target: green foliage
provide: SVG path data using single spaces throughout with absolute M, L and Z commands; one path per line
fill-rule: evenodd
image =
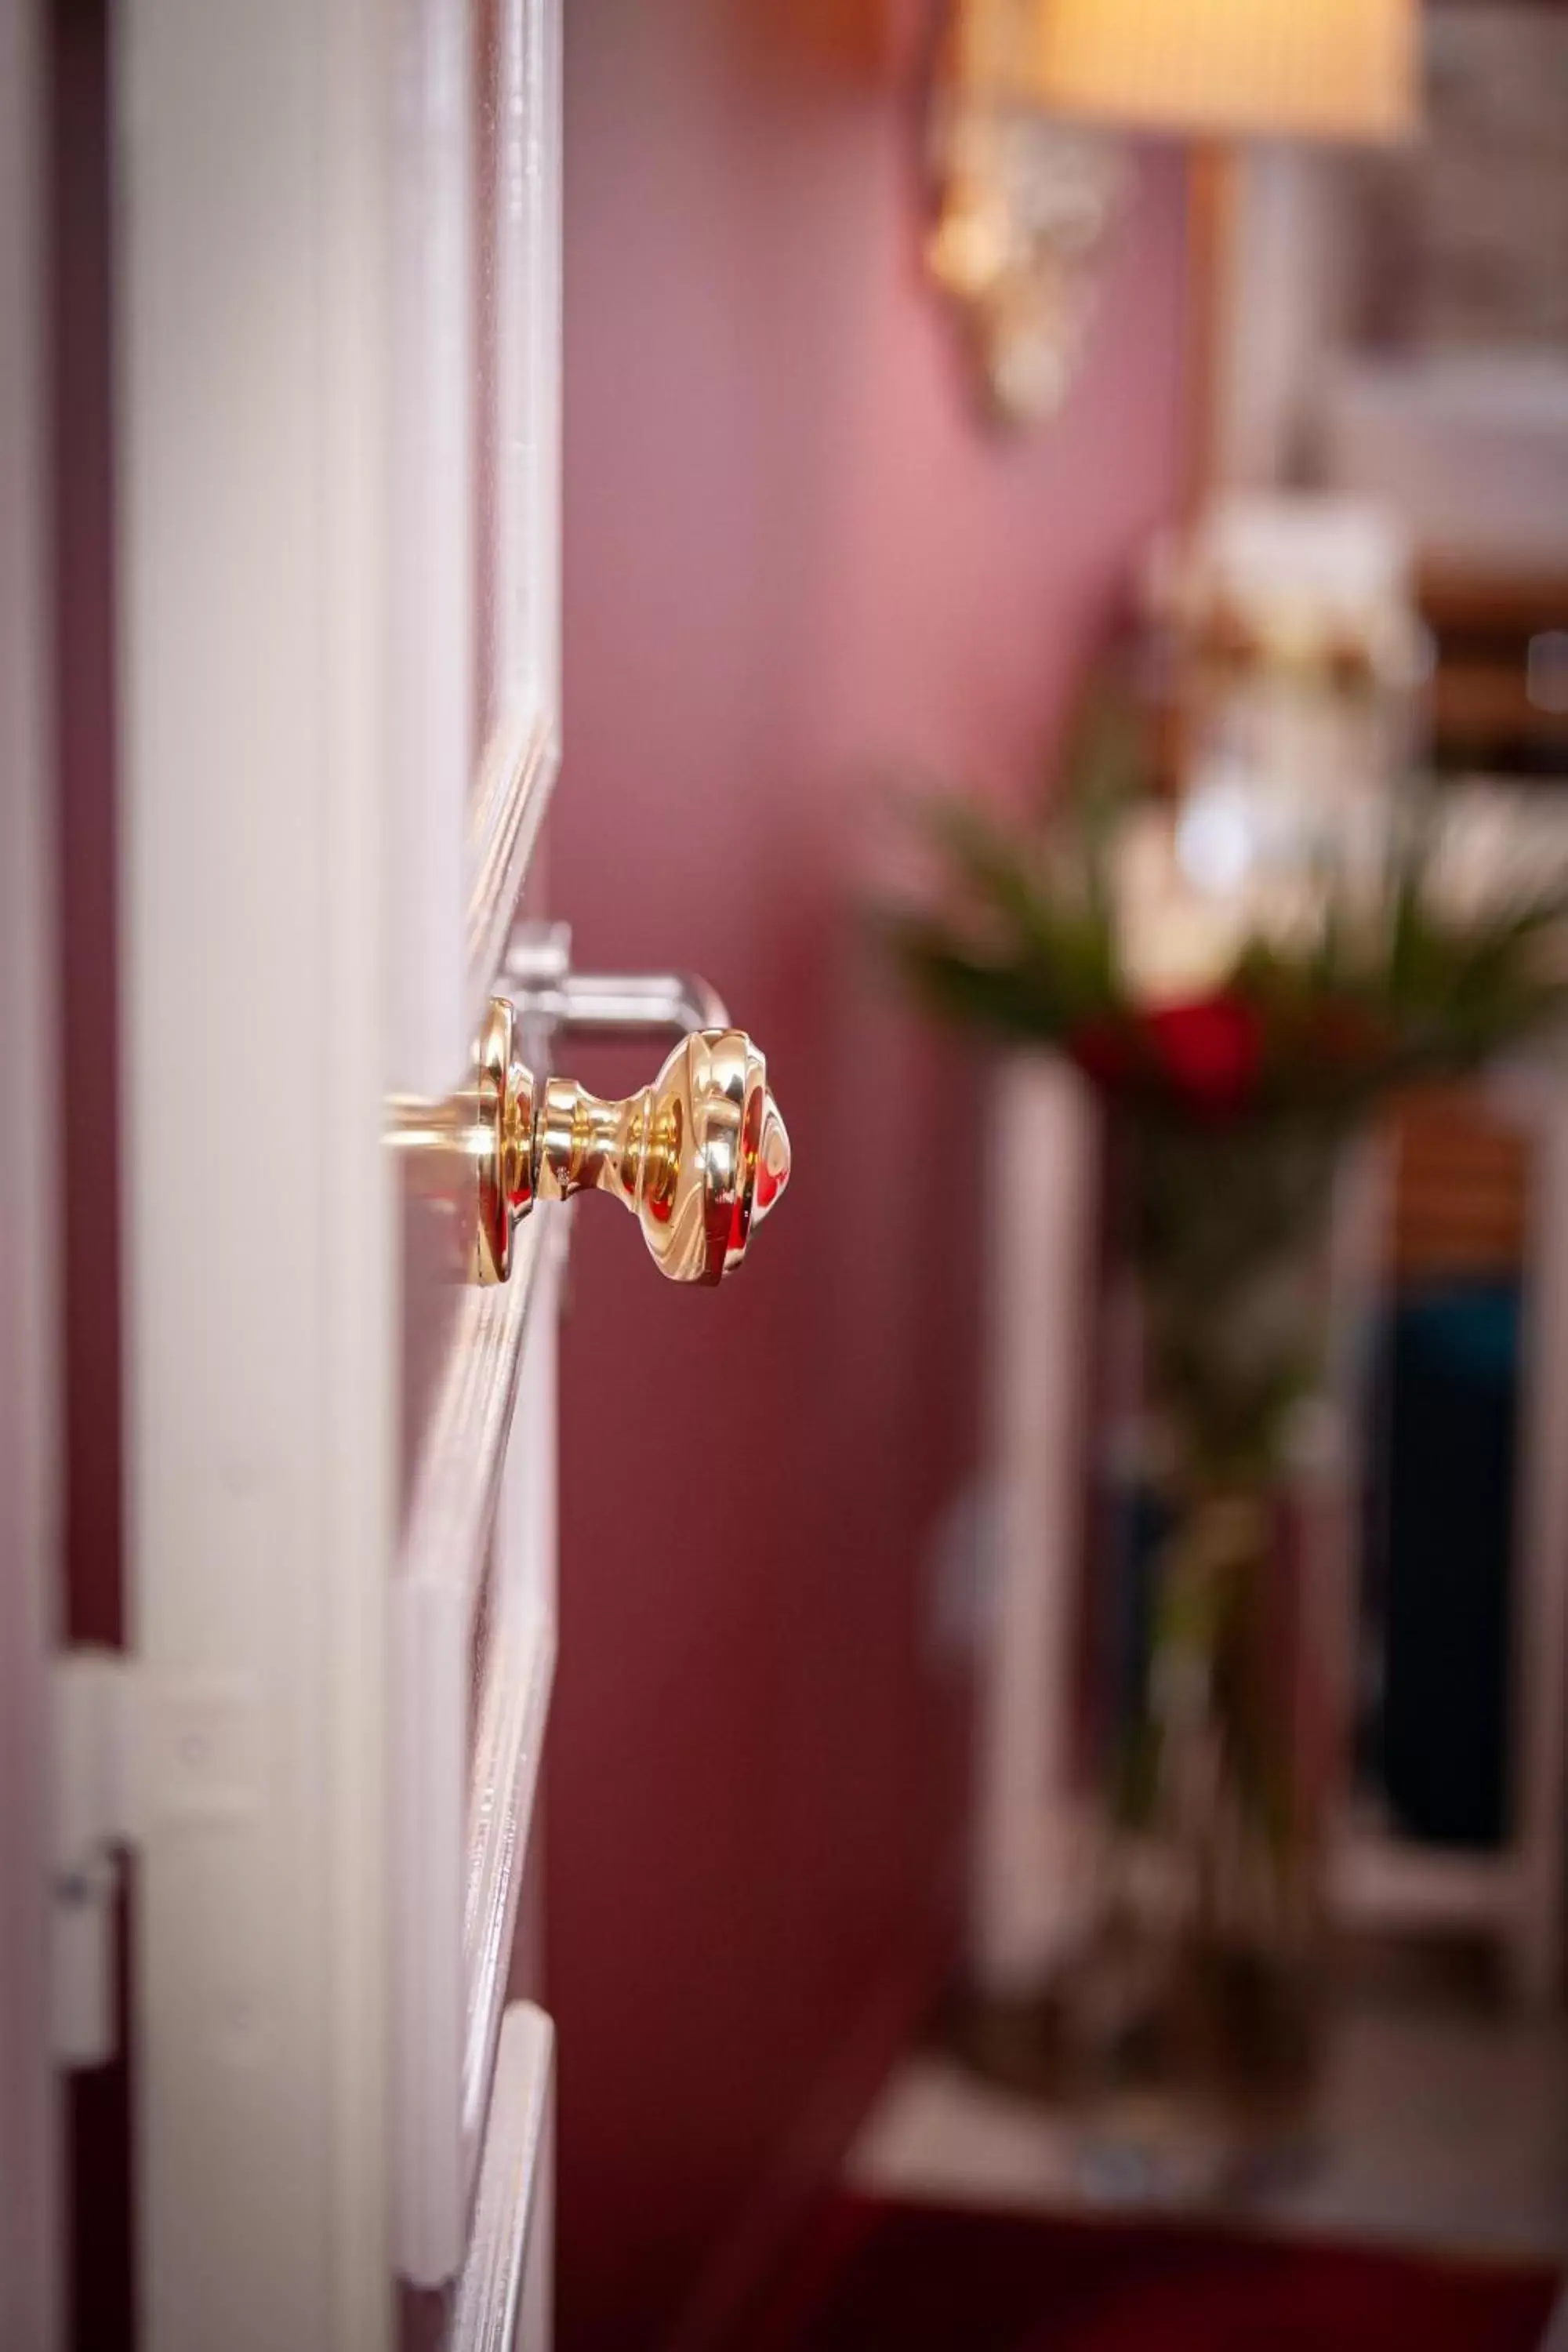
M 1296 1410 L 1319 1380 L 1323 1342 L 1321 1253 L 1339 1142 L 1388 1092 L 1415 1081 L 1468 1072 L 1554 1027 L 1568 1010 L 1568 873 L 1488 896 L 1472 873 L 1458 901 L 1440 813 L 1393 823 L 1382 855 L 1328 859 L 1214 928 L 1223 965 L 1186 1003 L 1147 1002 L 1134 982 L 1150 944 L 1128 934 L 1122 856 L 1130 820 L 1157 854 L 1152 902 L 1146 865 L 1137 919 L 1157 929 L 1163 919 L 1166 842 L 1152 824 L 1127 711 L 1103 702 L 1091 709 L 1073 766 L 1073 787 L 1059 819 L 1025 824 L 952 797 L 925 800 L 913 813 L 942 878 L 934 902 L 884 918 L 889 950 L 922 1001 L 941 1013 L 1005 1040 L 1047 1043 L 1075 1057 L 1105 1094 L 1125 1135 L 1133 1253 L 1142 1282 L 1151 1364 L 1175 1461 L 1199 1485 L 1256 1484 L 1277 1465 Z M 1208 940 L 1204 905 L 1170 863 L 1175 914 Z
M 1256 1072 L 1240 1108 L 1256 1116 L 1306 1109 L 1336 1122 L 1357 1118 L 1377 1097 L 1411 1081 L 1468 1071 L 1553 1026 L 1568 1009 L 1568 874 L 1549 875 L 1537 887 L 1459 914 L 1447 901 L 1433 870 L 1440 820 L 1396 827 L 1380 866 L 1321 863 L 1304 883 L 1288 929 L 1259 917 L 1214 994 L 1245 1012 L 1257 1032 Z M 1180 1091 L 1152 1045 L 1151 1008 L 1135 994 L 1116 887 L 1118 838 L 1131 802 L 1122 735 L 1103 716 L 1079 781 L 1058 824 L 1018 823 L 959 798 L 929 798 L 911 812 L 946 879 L 938 904 L 889 911 L 881 920 L 889 950 L 915 992 L 936 1013 L 1012 1041 L 1036 1040 L 1078 1054 L 1090 1039 L 1100 1051 L 1086 1063 L 1102 1084 L 1155 1108 L 1180 1106 Z

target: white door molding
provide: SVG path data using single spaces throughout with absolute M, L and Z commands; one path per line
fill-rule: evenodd
M 396 1377 L 395 1251 L 383 1128 L 387 386 L 385 300 L 391 12 L 359 1 L 127 0 L 116 30 L 118 350 L 127 1311 L 128 1600 L 145 1751 L 136 1896 L 136 2183 L 143 2339 L 161 2352 L 385 2352 L 393 2318 L 387 2183 L 384 1651 L 393 1531 Z

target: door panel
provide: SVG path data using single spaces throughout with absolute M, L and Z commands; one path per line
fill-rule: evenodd
M 389 1083 L 394 1090 L 435 1102 L 454 1085 L 469 1044 L 463 928 L 469 879 L 462 820 L 476 741 L 474 636 L 476 617 L 475 218 L 472 183 L 473 41 L 469 10 L 447 0 L 382 0 L 391 79 L 383 94 L 392 135 L 387 183 L 387 398 L 391 434 L 388 481 L 386 757 L 392 804 Z
M 565 1220 L 545 1209 L 521 1233 L 511 1282 L 492 1291 L 472 1287 L 473 1173 L 460 1153 L 410 1166 L 406 1192 L 410 1264 L 420 1271 L 405 1307 L 405 1454 L 411 1487 L 394 1605 L 393 1845 L 396 2267 L 405 2280 L 431 2288 L 455 2278 L 468 2244 L 555 1646 L 552 1465 L 555 1295 Z M 438 967 L 417 992 L 428 1007 L 458 979 L 462 1047 L 437 1079 L 410 1053 L 416 1096 L 437 1100 L 460 1082 L 523 899 L 541 900 L 534 854 L 559 761 L 559 0 L 417 0 L 416 84 L 403 115 L 424 238 L 394 262 L 412 281 L 403 307 L 421 330 L 399 373 L 429 383 L 418 399 L 433 478 L 460 493 L 461 520 L 435 512 L 419 547 L 445 533 L 436 592 L 411 551 L 415 618 L 404 651 L 417 668 L 421 633 L 439 639 L 452 688 L 439 756 L 405 779 L 420 812 L 410 842 L 440 832 L 462 847 L 466 892 L 459 949 L 409 929 Z M 417 864 L 404 877 L 412 902 L 422 903 L 431 874 Z M 458 562 L 472 566 L 469 594 L 445 601 Z M 507 1511 L 496 1505 L 514 1426 Z
M 118 95 L 124 838 L 132 1659 L 122 1678 L 135 1790 L 137 2209 L 149 2352 L 384 2352 L 439 2343 L 544 2347 L 549 2323 L 551 2029 L 510 1992 L 555 1646 L 555 1314 L 573 1192 L 618 1195 L 666 1276 L 710 1285 L 735 1269 L 788 1181 L 788 1145 L 760 1055 L 701 987 L 572 975 L 562 934 L 542 925 L 538 843 L 559 760 L 560 0 L 121 0 Z M 552 1022 L 596 1033 L 691 1028 L 651 1086 L 613 1105 L 552 1072 Z
M 536 1276 L 542 1294 L 531 1317 L 504 1476 L 481 1633 L 474 1643 L 473 1745 L 469 1777 L 463 1945 L 466 2031 L 463 2066 L 462 2128 L 470 2172 L 484 2124 L 486 2093 L 514 1958 L 514 1935 L 556 1654 L 556 1435 L 554 1335 L 565 1251 L 565 1219 L 557 1217 L 544 1229 Z
M 510 1284 L 464 1292 L 444 1384 L 428 1430 L 395 1597 L 394 1841 L 398 2269 L 416 2284 L 433 2285 L 451 2277 L 460 2263 L 500 2008 L 554 1652 L 553 1469 L 544 1446 L 553 1425 L 553 1316 L 565 1216 L 542 1213 L 529 1222 Z M 504 1467 L 510 1508 L 496 1516 Z
M 508 2010 L 500 2031 L 489 2126 L 476 2199 L 472 2238 L 455 2302 L 448 2352 L 530 2352 L 550 2341 L 551 2292 L 547 2254 L 550 2230 L 553 2081 L 553 2032 L 547 2018 L 530 2003 L 517 2003 Z
M 479 685 L 479 735 L 471 798 L 468 932 L 469 1034 L 477 1032 L 527 880 L 560 760 L 561 110 L 562 0 L 480 0 L 475 17 L 478 83 L 473 182 L 477 212 L 476 321 L 478 410 L 479 616 L 475 650 Z
M 480 2311 L 487 2277 L 514 2308 L 521 2238 L 500 2215 L 509 2179 L 538 2263 L 547 2189 L 515 2179 L 545 2145 L 548 2027 L 502 2010 L 553 1654 L 553 1318 L 563 1209 L 530 1219 L 504 1289 L 471 1286 L 476 1177 L 464 1149 L 390 1152 L 387 1100 L 447 1105 L 470 1083 L 474 1034 L 516 918 L 558 761 L 559 0 L 124 1 L 118 64 L 122 528 L 132 1602 L 140 1794 L 135 2033 L 144 2340 L 158 2352 L 389 2352 L 398 2330 L 397 2277 L 435 2284 L 473 2342 L 510 2341 Z

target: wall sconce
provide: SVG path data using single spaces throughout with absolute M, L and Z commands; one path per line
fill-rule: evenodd
M 1416 121 L 1417 0 L 953 0 L 931 117 L 937 211 L 927 246 L 931 274 L 962 315 L 993 415 L 1013 425 L 1037 422 L 1058 412 L 1068 394 L 1092 312 L 1104 249 L 1131 186 L 1132 163 L 1121 133 L 1137 131 L 1194 139 L 1214 161 L 1230 141 L 1250 136 L 1378 142 L 1405 136 Z
M 1103 133 L 1053 121 L 1031 105 L 955 83 L 938 89 L 932 111 L 931 145 L 939 202 L 927 243 L 927 263 L 936 283 L 953 306 L 990 415 L 1000 425 L 1021 428 L 1055 415 L 1066 402 L 1093 315 L 1101 253 L 1131 189 L 1131 163 L 1119 142 Z

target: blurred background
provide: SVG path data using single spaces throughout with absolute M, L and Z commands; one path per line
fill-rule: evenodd
M 1178 1006 L 1213 995 L 1212 940 L 1377 830 L 1409 794 L 1465 822 L 1451 888 L 1568 870 L 1568 7 L 1540 0 L 573 0 L 565 11 L 564 761 L 547 883 L 584 967 L 704 970 L 765 1047 L 795 1144 L 788 1211 L 712 1315 L 631 1272 L 641 1242 L 621 1220 L 572 1256 L 563 1328 L 561 1651 L 546 1771 L 542 1974 L 559 2032 L 557 2339 L 564 2352 L 1412 2345 L 1544 2346 L 1568 2253 L 1568 2030 L 1562 2020 L 1568 1574 L 1568 1097 L 1551 1059 L 1515 1055 L 1507 1021 L 1413 1091 L 1384 1078 L 1313 1180 L 1304 1323 L 1324 1341 L 1243 1497 L 1278 1606 L 1237 1670 L 1247 1715 L 1289 1724 L 1290 1800 L 1258 1799 L 1288 1853 L 1290 1916 L 1231 1973 L 1172 1979 L 1142 1903 L 1168 1927 L 1191 1849 L 1161 1850 L 1162 1786 L 1129 1823 L 1127 1759 L 1177 1684 L 1162 1591 L 1173 1513 L 1112 1086 L 1047 1022 L 930 1019 L 872 919 L 916 861 L 888 787 L 936 782 L 1031 838 L 1098 786 L 1093 709 L 1125 730 L 1118 788 L 1155 814 L 1169 856 L 1142 913 Z M 114 940 L 105 62 L 113 30 L 94 0 L 68 0 L 51 25 L 56 322 L 68 407 L 52 490 L 72 671 L 58 706 L 65 838 L 77 893 L 63 986 L 83 1018 Z M 83 1215 L 67 1234 L 71 1632 L 121 1638 L 115 1233 Z M 120 2343 L 131 2268 L 122 2073 L 79 2083 L 79 2341 Z M 656 1575 L 630 1572 L 630 1512 L 661 1531 Z M 1270 1181 L 1244 1154 L 1227 1203 Z
M 1033 807 L 1061 786 L 1074 705 L 1113 646 L 1154 711 L 1158 788 L 1183 796 L 1236 779 L 1320 822 L 1333 800 L 1390 791 L 1408 763 L 1552 811 L 1568 747 L 1567 15 L 1511 0 L 1321 9 L 1293 62 L 1260 58 L 1279 10 L 1081 8 L 1081 57 L 1051 56 L 1050 9 L 594 4 L 568 22 L 566 711 L 574 783 L 554 833 L 552 887 L 596 951 L 659 960 L 678 936 L 764 1035 L 797 1145 L 787 1233 L 700 1334 L 625 1285 L 614 1247 L 577 1258 L 566 1338 L 563 1676 L 551 1778 L 550 1953 L 563 2032 L 561 2276 L 568 2344 L 712 2341 L 847 2149 L 862 2190 L 1015 2211 L 1167 2196 L 1160 2170 L 1090 2169 L 1016 2021 L 1076 1934 L 1084 1821 L 1105 1793 L 1105 1661 L 1128 1577 L 1127 1412 L 1083 1392 L 1107 1324 L 1094 1114 L 1040 1055 L 995 1056 L 915 1022 L 867 941 L 859 910 L 881 880 L 869 812 L 880 779 L 914 772 Z M 1543 1178 L 1557 1115 L 1500 1109 L 1477 1087 L 1394 1114 L 1360 1193 L 1347 1447 L 1330 1497 L 1334 1665 L 1352 1689 L 1332 1874 L 1332 1927 L 1354 1946 L 1314 2091 L 1319 2155 L 1276 2192 L 1285 2221 L 1555 2266 L 1568 2231 L 1568 2058 L 1559 2034 L 1563 1524 L 1555 1494 L 1515 1507 L 1568 1407 L 1547 1311 L 1564 1196 Z M 584 1370 L 615 1345 L 708 1394 L 704 1463 L 733 1544 L 672 1554 L 656 1590 L 627 1585 Z M 1173 574 L 1186 563 L 1266 638 L 1415 649 L 1348 729 L 1333 659 L 1239 723 L 1188 708 Z M 1240 2321 L 1152 2299 L 1138 2333 L 1007 2328 L 978 2301 L 938 2320 L 942 2259 L 903 2249 L 910 2297 L 805 2323 L 800 2343 L 1283 2341 L 1300 2271 Z M 656 1486 L 680 1441 L 651 1409 L 619 1430 L 628 1482 Z M 1343 2308 L 1306 2342 L 1357 2341 Z

